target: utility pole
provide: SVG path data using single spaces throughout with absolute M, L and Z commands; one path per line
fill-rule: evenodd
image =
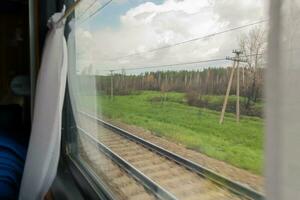
M 158 71 L 158 88 L 161 88 L 161 73 L 162 72 Z
M 237 51 L 237 50 L 233 52 L 236 54 L 237 59 L 236 63 L 237 61 L 237 83 L 236 94 L 237 98 L 236 105 L 236 121 L 239 122 L 240 118 L 240 81 L 239 74 L 240 76 L 239 70 L 240 54 L 242 54 L 242 51 Z
M 229 95 L 230 93 L 231 86 L 234 73 L 235 67 L 237 68 L 237 85 L 236 94 L 237 98 L 236 105 L 236 121 L 239 122 L 240 116 L 240 86 L 239 81 L 240 83 L 239 72 L 239 63 L 242 62 L 248 62 L 244 59 L 241 59 L 240 56 L 243 52 L 239 50 L 233 50 L 233 52 L 235 55 L 235 57 L 233 58 L 228 57 L 225 59 L 234 61 L 233 65 L 233 69 L 232 69 L 228 85 L 224 101 L 223 105 L 220 119 L 219 123 L 222 124 L 224 120 L 224 116 L 226 109 L 227 104 Z
M 126 76 L 125 78 L 126 74 L 125 69 L 120 70 L 122 71 L 122 86 L 121 87 L 123 88 L 125 92 L 127 92 L 126 83 L 126 79 L 125 81 Z
M 222 124 L 224 120 L 224 116 L 228 100 L 228 98 L 230 91 L 233 78 L 235 68 L 236 62 L 234 61 L 230 76 L 227 88 L 225 97 L 221 113 L 221 115 L 219 123 Z
M 110 70 L 111 76 L 111 101 L 113 98 L 113 86 L 114 88 L 113 83 L 113 74 L 114 70 Z

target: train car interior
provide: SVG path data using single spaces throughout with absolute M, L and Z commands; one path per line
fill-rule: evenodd
M 17 192 L 20 185 L 23 170 L 30 131 L 30 64 L 29 53 L 30 49 L 29 44 L 29 22 L 28 18 L 29 14 L 28 5 L 28 1 L 1 1 L 0 11 L 1 31 L 0 37 L 1 39 L 1 57 L 0 59 L 1 79 L 0 116 L 0 127 L 1 137 L 0 141 L 1 157 L 1 175 L 0 192 L 17 199 Z M 2 181 L 4 177 L 10 183 L 9 185 Z M 0 195 L 3 199 L 6 197 L 1 195 Z
M 210 0 L 0 0 L 0 199 L 6 200 L 65 200 L 101 199 L 114 200 L 144 200 L 148 199 L 173 200 L 233 200 L 238 199 L 261 200 L 300 200 L 300 137 L 299 130 L 300 94 L 297 89 L 300 84 L 300 3 L 296 0 L 232 0 L 228 1 Z

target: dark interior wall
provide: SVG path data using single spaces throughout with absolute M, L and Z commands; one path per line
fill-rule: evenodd
M 12 91 L 10 86 L 13 78 L 19 75 L 24 75 L 33 77 L 32 87 L 35 87 L 35 79 L 39 68 L 41 56 L 46 34 L 48 30 L 47 25 L 47 21 L 52 14 L 62 9 L 62 5 L 67 1 L 63 0 L 0 0 L 0 81 L 0 105 L 19 104 L 22 108 L 22 113 L 23 119 L 29 128 L 30 120 L 30 96 L 16 96 Z M 34 14 L 34 17 L 29 17 L 29 11 Z M 32 59 L 35 61 L 33 66 L 31 63 Z M 31 52 L 33 44 L 35 50 Z M 35 69 L 33 74 L 31 69 Z M 34 36 L 28 35 L 33 33 Z M 33 22 L 28 21 L 33 19 Z M 29 27 L 35 27 L 32 29 Z
M 0 104 L 20 103 L 19 102 L 21 98 L 16 96 L 11 93 L 10 85 L 12 78 L 18 75 L 30 75 L 29 40 L 29 13 L 28 0 L 1 0 L 0 3 L 0 78 Z M 37 10 L 38 14 L 36 15 L 38 19 L 36 19 L 37 27 L 35 34 L 37 35 L 35 43 L 37 43 L 37 49 L 35 57 L 41 58 L 42 51 L 46 34 L 48 30 L 47 23 L 48 19 L 56 12 L 61 10 L 64 4 L 68 2 L 67 0 L 33 0 L 38 5 Z M 36 63 L 36 71 L 38 71 L 39 63 Z
M 13 96 L 10 89 L 10 83 L 13 77 L 17 75 L 29 75 L 29 51 L 28 18 L 28 4 L 24 1 L 6 1 L 4 0 L 0 2 L 0 66 L 0 104 L 19 103 L 20 97 Z

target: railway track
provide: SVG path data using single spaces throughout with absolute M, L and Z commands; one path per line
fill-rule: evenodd
M 145 190 L 139 190 L 137 194 L 146 196 L 142 199 L 187 199 L 194 200 L 198 199 L 205 200 L 220 199 L 224 200 L 245 199 L 264 199 L 262 195 L 254 191 L 249 188 L 234 182 L 211 171 L 203 167 L 164 149 L 127 132 L 100 119 L 94 116 L 84 112 L 79 112 L 79 125 L 78 130 L 83 140 L 94 144 L 86 146 L 94 146 L 99 153 L 105 155 L 103 159 L 108 160 L 118 166 L 123 172 L 124 176 L 126 176 L 138 186 L 143 185 Z M 92 157 L 98 153 L 91 151 L 90 156 L 95 160 L 99 160 Z M 135 195 L 126 197 L 125 199 L 133 199 Z
M 87 139 L 85 135 L 80 135 L 80 145 L 79 154 L 83 163 L 85 168 L 88 168 L 88 172 L 94 172 L 94 177 L 100 177 L 97 181 L 101 183 L 102 187 L 106 190 L 106 195 L 108 199 L 113 199 L 124 200 L 128 199 L 135 200 L 152 200 L 157 199 L 154 194 L 153 194 L 145 188 L 137 181 L 124 170 L 120 167 L 104 153 L 98 149 L 97 145 L 91 140 Z

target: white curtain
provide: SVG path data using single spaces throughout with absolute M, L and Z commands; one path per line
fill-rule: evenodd
M 267 200 L 296 200 L 300 199 L 300 161 L 299 157 L 300 153 L 300 95 L 299 91 L 300 83 L 300 0 L 270 0 L 270 24 L 268 54 L 268 63 L 266 83 L 267 98 L 266 101 L 266 111 L 267 116 L 266 127 L 267 132 L 266 137 L 266 188 Z
M 56 175 L 60 152 L 61 136 L 61 126 L 62 108 L 65 91 L 67 71 L 67 48 L 64 36 L 64 31 L 65 21 L 58 23 L 58 21 L 64 13 L 64 12 L 54 14 L 50 19 L 48 23 L 49 29 L 46 39 L 42 58 L 41 67 L 39 73 L 36 87 L 36 91 L 32 129 L 26 161 L 20 190 L 19 199 L 24 200 L 38 200 L 42 199 L 49 189 Z

